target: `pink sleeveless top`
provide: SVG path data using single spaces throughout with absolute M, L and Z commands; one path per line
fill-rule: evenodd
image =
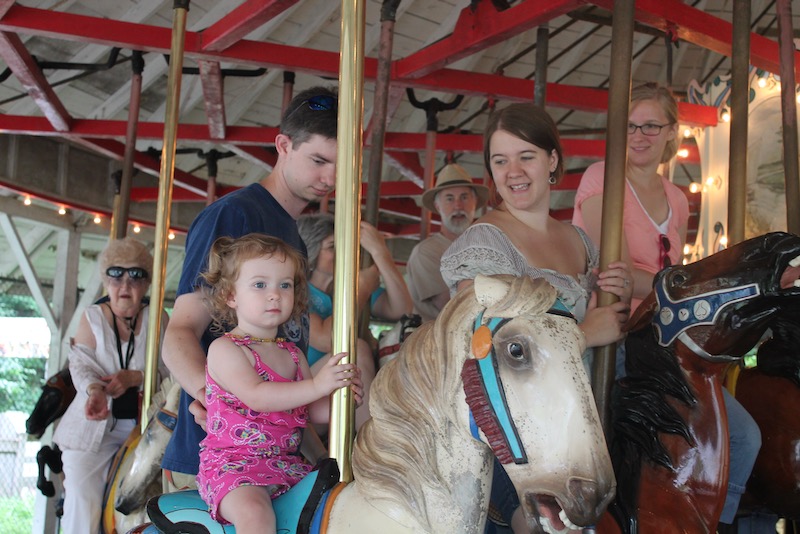
M 217 521 L 227 523 L 218 513 L 219 502 L 232 490 L 243 485 L 272 486 L 269 490 L 273 499 L 284 493 L 303 478 L 312 468 L 299 452 L 302 434 L 309 418 L 307 406 L 302 406 L 288 411 L 266 413 L 252 410 L 234 396 L 221 388 L 211 377 L 206 370 L 207 437 L 200 443 L 200 464 L 197 480 L 199 493 L 210 508 L 212 517 Z M 293 343 L 284 341 L 276 343 L 278 347 L 289 351 L 297 367 L 294 380 L 284 378 L 267 366 L 250 345 L 250 340 L 225 335 L 237 345 L 249 348 L 255 360 L 254 370 L 266 381 L 281 382 L 301 381 L 303 377 L 298 361 L 299 350 Z

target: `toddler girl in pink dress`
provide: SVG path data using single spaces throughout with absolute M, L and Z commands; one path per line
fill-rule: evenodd
M 304 257 L 293 248 L 279 239 L 260 234 L 249 234 L 239 238 L 219 238 L 211 248 L 208 271 L 203 275 L 210 286 L 206 299 L 217 326 L 236 324 L 235 328 L 213 342 L 209 348 L 206 369 L 206 386 L 203 392 L 208 413 L 206 438 L 201 442 L 199 474 L 197 478 L 199 493 L 209 506 L 214 520 L 233 523 L 238 534 L 275 533 L 276 523 L 271 501 L 301 480 L 312 468 L 299 453 L 302 431 L 309 420 L 315 423 L 328 422 L 329 394 L 341 387 L 352 387 L 357 403 L 361 395 L 361 382 L 355 365 L 338 363 L 347 353 L 332 356 L 318 374 L 312 377 L 305 356 L 294 344 L 276 336 L 278 327 L 290 318 L 301 314 L 307 301 Z

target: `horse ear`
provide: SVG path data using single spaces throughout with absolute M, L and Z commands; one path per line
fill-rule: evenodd
M 499 277 L 495 277 L 478 274 L 474 280 L 473 286 L 477 301 L 485 308 L 490 307 L 499 302 L 505 297 L 509 289 L 509 284 L 504 280 Z
M 634 313 L 629 319 L 623 328 L 624 331 L 631 332 L 639 330 L 650 324 L 651 324 L 653 318 L 658 311 L 658 304 L 655 296 L 655 292 L 653 291 L 642 301 Z

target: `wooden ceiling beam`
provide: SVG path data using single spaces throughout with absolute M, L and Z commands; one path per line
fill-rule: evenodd
M 200 60 L 198 63 L 201 82 L 210 137 L 213 139 L 224 139 L 226 136 L 226 125 L 224 95 L 224 81 L 221 70 L 220 63 L 215 61 Z
M 503 11 L 498 11 L 493 2 L 474 2 L 462 10 L 451 35 L 405 58 L 396 61 L 396 72 L 400 78 L 416 78 L 437 71 L 454 62 L 478 52 L 571 11 L 585 4 L 584 0 L 550 0 L 546 2 L 527 0 Z
M 53 90 L 34 59 L 29 53 L 21 39 L 14 33 L 0 31 L 0 55 L 28 94 L 34 101 L 55 130 L 61 132 L 69 132 L 72 119 L 65 107 Z
M 203 50 L 212 51 L 219 51 L 224 50 L 242 39 L 250 33 L 296 4 L 299 0 L 247 0 L 214 24 L 202 32 L 201 46 Z

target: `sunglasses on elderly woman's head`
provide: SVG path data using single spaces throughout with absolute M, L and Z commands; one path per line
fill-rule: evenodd
M 668 254 L 669 254 L 671 248 L 671 244 L 667 235 L 663 234 L 659 234 L 660 258 L 661 269 L 671 266 L 671 260 Z
M 130 267 L 128 268 L 116 266 L 111 266 L 106 269 L 106 275 L 113 279 L 121 279 L 126 272 L 128 273 L 128 277 L 133 281 L 146 280 L 149 276 L 148 272 L 144 269 L 139 267 Z

